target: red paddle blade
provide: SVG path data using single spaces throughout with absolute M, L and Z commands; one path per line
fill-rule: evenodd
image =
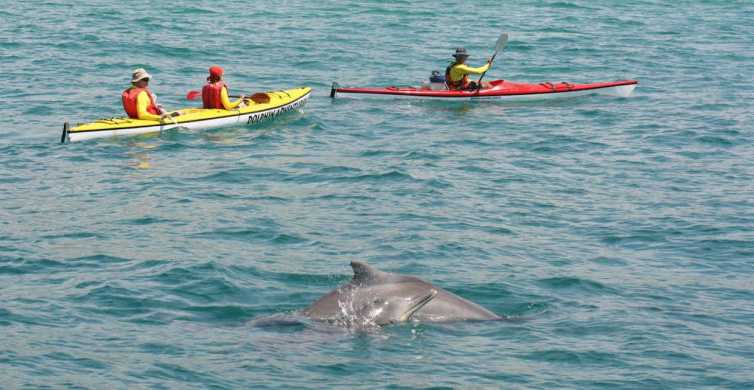
M 266 103 L 270 102 L 270 98 L 268 94 L 264 93 L 256 93 L 251 96 L 250 95 L 250 99 L 256 103 L 260 104 L 261 103 Z
M 195 100 L 200 97 L 201 97 L 201 92 L 199 91 L 192 90 L 187 93 L 186 98 L 188 100 Z

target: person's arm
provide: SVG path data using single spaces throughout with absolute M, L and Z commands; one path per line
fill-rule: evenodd
M 467 74 L 481 74 L 487 71 L 490 66 L 489 62 L 484 65 L 479 67 L 474 68 L 464 64 L 457 65 L 452 69 L 464 75 Z
M 226 110 L 231 110 L 237 108 L 242 101 L 242 99 L 240 99 L 235 102 L 230 102 L 228 94 L 227 88 L 223 87 L 221 91 L 221 99 L 223 106 Z
M 152 114 L 147 111 L 150 101 L 147 91 L 141 91 L 137 97 L 137 110 L 138 118 L 142 120 L 148 120 L 161 121 L 161 116 Z

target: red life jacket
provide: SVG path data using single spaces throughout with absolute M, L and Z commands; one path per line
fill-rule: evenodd
M 469 85 L 468 75 L 464 75 L 462 79 L 457 81 L 453 81 L 450 74 L 453 67 L 458 64 L 454 63 L 446 68 L 445 76 L 446 84 L 450 90 L 461 90 L 466 89 Z
M 202 92 L 203 108 L 222 109 L 226 109 L 223 105 L 221 96 L 222 88 L 226 88 L 227 90 L 227 85 L 223 81 L 219 81 L 214 83 L 208 83 L 203 87 Z
M 122 101 L 124 109 L 130 118 L 138 119 L 138 115 L 137 102 L 138 96 L 142 91 L 146 91 L 149 98 L 149 104 L 147 108 L 148 112 L 155 115 L 160 115 L 160 110 L 156 107 L 151 91 L 147 88 L 131 87 L 122 92 Z

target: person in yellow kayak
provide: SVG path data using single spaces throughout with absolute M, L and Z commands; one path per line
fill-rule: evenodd
M 133 70 L 131 82 L 132 86 L 122 92 L 122 101 L 124 109 L 130 118 L 136 119 L 147 120 L 161 121 L 166 118 L 179 115 L 178 112 L 170 114 L 165 111 L 157 102 L 156 97 L 148 87 L 151 75 L 142 68 Z
M 201 95 L 203 102 L 203 108 L 210 109 L 221 109 L 230 110 L 245 106 L 249 102 L 242 94 L 241 98 L 234 102 L 229 101 L 228 86 L 223 80 L 224 70 L 221 66 L 213 66 L 209 68 L 209 76 L 207 79 L 207 84 L 203 87 Z
M 477 82 L 469 81 L 468 74 L 481 74 L 487 71 L 491 64 L 491 60 L 489 58 L 486 64 L 476 68 L 468 66 L 465 62 L 469 55 L 465 48 L 457 48 L 454 55 L 455 61 L 448 66 L 445 73 L 445 81 L 449 90 L 473 90 L 478 88 Z M 482 82 L 482 88 L 489 88 L 489 83 Z

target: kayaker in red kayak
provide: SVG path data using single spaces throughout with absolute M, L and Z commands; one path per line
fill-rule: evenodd
M 229 101 L 228 86 L 223 80 L 224 70 L 221 66 L 213 66 L 209 68 L 209 76 L 207 79 L 208 83 L 203 87 L 202 92 L 203 108 L 221 109 L 230 110 L 245 106 L 249 101 L 242 95 L 240 99 L 234 102 Z
M 450 90 L 473 90 L 478 88 L 476 82 L 470 82 L 468 78 L 468 74 L 481 74 L 487 71 L 492 63 L 489 58 L 486 64 L 478 68 L 470 67 L 464 63 L 469 56 L 465 48 L 457 48 L 453 56 L 456 60 L 446 68 L 445 75 L 445 80 L 447 85 Z M 488 88 L 490 87 L 489 83 L 482 82 L 482 88 Z
M 160 121 L 166 118 L 179 115 L 178 112 L 170 114 L 165 111 L 162 106 L 158 105 L 156 97 L 148 87 L 151 76 L 142 68 L 137 68 L 132 74 L 131 87 L 122 92 L 122 101 L 124 109 L 130 118 L 136 119 Z

